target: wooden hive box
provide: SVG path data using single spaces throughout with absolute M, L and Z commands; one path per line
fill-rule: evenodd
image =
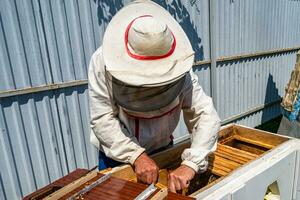
M 171 193 L 170 192 L 167 199 L 190 199 L 203 191 L 208 189 L 225 178 L 238 169 L 254 161 L 273 149 L 290 140 L 289 138 L 242 126 L 232 124 L 222 128 L 219 133 L 218 146 L 216 151 L 212 154 L 208 156 L 209 166 L 207 171 L 201 174 L 197 174 L 191 182 L 190 187 L 186 190 L 180 192 L 183 196 Z M 65 199 L 93 181 L 102 176 L 101 174 L 112 173 L 112 178 L 91 191 L 82 199 L 132 199 L 145 189 L 147 186 L 140 183 L 136 183 L 136 176 L 133 169 L 129 164 L 114 168 L 101 171 L 100 174 L 94 171 L 85 176 L 59 188 L 54 188 L 55 190 L 51 191 L 51 187 L 48 186 L 38 192 L 25 197 L 25 199 L 42 199 L 47 196 L 47 199 Z M 168 184 L 168 172 L 179 166 L 181 162 L 181 154 L 185 148 L 190 146 L 189 140 L 177 144 L 170 148 L 151 156 L 161 168 L 158 182 L 156 186 L 159 188 L 165 188 Z
M 209 165 L 208 169 L 205 173 L 197 174 L 191 182 L 190 187 L 182 193 L 192 197 L 212 186 L 239 168 L 248 164 L 252 161 L 259 158 L 276 147 L 289 140 L 289 138 L 259 130 L 242 126 L 232 124 L 220 129 L 217 150 L 208 157 Z M 160 187 L 167 186 L 167 174 L 169 170 L 172 170 L 179 166 L 181 162 L 181 154 L 185 148 L 190 147 L 190 141 L 188 140 L 175 145 L 168 149 L 151 156 L 154 159 L 161 169 L 158 184 Z M 136 177 L 132 168 L 129 164 L 124 166 L 116 167 L 110 171 L 114 176 L 125 180 L 136 181 Z

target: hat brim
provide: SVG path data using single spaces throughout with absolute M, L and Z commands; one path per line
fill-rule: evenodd
M 130 85 L 141 86 L 146 86 L 167 84 L 176 80 L 183 76 L 183 74 L 191 69 L 194 61 L 194 52 L 188 38 L 182 28 L 170 14 L 163 8 L 154 2 L 148 1 L 144 1 L 142 2 L 134 2 L 121 9 L 111 20 L 105 32 L 102 45 L 103 51 L 103 57 L 106 69 L 110 74 L 119 80 Z M 126 30 L 129 23 L 136 18 L 145 15 L 150 15 L 164 22 L 171 30 L 176 40 L 176 47 L 173 53 L 169 56 L 165 58 L 153 60 L 140 60 L 130 57 L 127 52 L 124 39 Z

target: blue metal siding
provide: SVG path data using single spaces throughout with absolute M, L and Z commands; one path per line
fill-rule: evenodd
M 283 1 L 277 0 L 229 0 L 227 1 L 218 1 L 216 5 L 216 15 L 217 21 L 216 25 L 217 29 L 217 47 L 216 51 L 218 57 L 243 54 L 260 51 L 290 47 L 296 46 L 300 44 L 300 30 L 299 25 L 300 17 L 298 13 L 300 9 L 300 5 L 299 1 L 287 0 Z
M 216 16 L 215 26 L 216 32 L 216 54 L 217 58 L 238 55 L 242 55 L 270 50 L 300 46 L 300 24 L 300 17 L 297 13 L 300 9 L 300 1 L 280 1 L 268 0 L 264 1 L 256 0 L 233 0 L 231 1 L 217 1 L 215 10 Z M 283 95 L 285 86 L 288 80 L 296 59 L 295 52 L 285 53 L 254 57 L 247 59 L 236 59 L 232 61 L 217 62 L 216 75 L 217 94 L 214 100 L 220 117 L 224 120 L 257 107 L 279 99 Z M 271 118 L 280 114 L 280 110 L 276 108 L 272 115 L 266 114 L 268 110 L 263 110 L 263 116 L 258 115 L 254 115 L 250 118 L 255 118 L 256 123 L 245 124 L 255 126 Z
M 1 16 L 0 20 L 1 26 L 1 54 L 4 55 L 2 60 L 3 64 L 2 70 L 4 71 L 3 75 L 8 79 L 5 85 L 0 84 L 1 89 L 5 90 L 5 89 L 29 87 L 33 84 L 30 79 L 30 73 L 29 69 L 28 64 L 32 64 L 31 71 L 33 73 L 36 68 L 39 57 L 35 56 L 29 63 L 26 58 L 29 53 L 34 55 L 37 53 L 32 51 L 38 48 L 31 48 L 36 45 L 35 40 L 36 36 L 28 31 L 33 29 L 34 23 L 24 23 L 26 19 L 30 22 L 28 12 L 27 6 L 17 4 L 15 1 L 1 1 Z M 41 80 L 42 76 L 41 76 L 37 78 L 36 77 L 35 82 L 44 82 Z M 28 29 L 24 30 L 24 26 L 27 24 Z M 20 6 L 22 8 L 20 11 Z
M 284 88 L 288 81 L 291 72 L 294 67 L 295 61 L 295 53 L 286 53 L 275 55 L 230 62 L 222 62 L 217 65 L 217 93 L 219 95 L 215 98 L 217 111 L 222 119 L 226 119 L 256 107 L 257 106 L 267 104 L 280 99 L 284 94 Z M 265 121 L 271 118 L 267 118 L 262 120 Z M 261 124 L 259 122 L 255 125 Z
M 253 127 L 278 115 L 280 111 L 278 103 L 263 108 L 263 104 L 268 104 L 277 100 L 283 95 L 285 86 L 295 62 L 295 51 L 222 62 L 217 62 L 216 71 L 216 80 L 211 80 L 211 40 L 216 42 L 216 57 L 232 56 L 282 48 L 295 47 L 300 45 L 300 28 L 299 1 L 281 0 L 229 0 L 225 1 L 209 0 L 191 0 L 187 1 L 173 0 L 167 1 L 157 0 L 155 1 L 167 9 L 181 25 L 188 35 L 196 54 L 196 61 L 208 61 L 204 64 L 194 66 L 194 70 L 199 78 L 199 82 L 207 94 L 211 96 L 212 82 L 216 83 L 216 94 L 214 98 L 218 112 L 223 121 L 233 121 Z M 88 66 L 91 55 L 101 44 L 104 31 L 111 18 L 118 11 L 131 0 L 100 0 L 80 1 L 46 0 L 36 1 L 26 0 L 20 1 L 0 0 L 0 92 L 4 91 L 87 79 Z M 89 142 L 89 110 L 87 84 L 83 85 L 8 97 L 0 98 L 0 199 L 18 199 L 79 167 L 90 168 L 97 164 L 97 151 Z M 186 129 L 182 119 L 174 134 L 177 141 L 186 138 Z M 213 14 L 216 18 L 214 24 L 210 20 L 209 6 L 213 2 L 217 3 Z M 215 38 L 212 37 L 210 22 L 215 29 Z M 250 111 L 258 107 L 262 107 L 253 113 Z
M 48 1 L 40 4 L 42 26 L 45 31 L 44 34 L 46 49 L 51 67 L 51 75 L 54 83 L 85 79 L 87 78 L 87 68 L 90 57 L 95 48 L 93 31 L 86 31 L 88 30 L 92 30 L 92 24 L 90 8 L 88 4 L 79 8 L 77 1 Z
M 89 121 L 87 91 L 87 86 L 80 86 L 63 89 L 52 92 L 44 92 L 40 93 L 1 99 L 1 107 L 0 120 L 1 132 L 0 137 L 1 147 L 0 157 L 3 159 L 0 165 L 1 172 L 1 176 L 5 181 L 4 190 L 8 196 L 7 199 L 17 199 L 43 186 L 72 171 L 77 168 L 91 168 L 97 164 L 97 153 L 95 149 L 89 142 Z

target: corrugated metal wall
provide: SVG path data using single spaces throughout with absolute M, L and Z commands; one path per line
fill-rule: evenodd
M 79 167 L 90 168 L 97 164 L 97 151 L 89 144 L 89 111 L 86 80 L 89 60 L 92 54 L 102 41 L 103 33 L 112 16 L 129 1 L 113 0 L 68 1 L 58 0 L 43 0 L 39 1 L 25 0 L 0 0 L 0 81 L 0 159 L 0 199 L 18 199 Z M 234 121 L 251 126 L 255 126 L 280 114 L 278 101 L 282 95 L 295 61 L 295 50 L 249 57 L 238 58 L 222 61 L 221 57 L 225 57 L 300 46 L 300 16 L 297 12 L 300 8 L 300 2 L 292 0 L 263 0 L 191 0 L 187 1 L 173 0 L 164 1 L 157 0 L 157 2 L 166 8 L 184 28 L 193 45 L 198 63 L 194 68 L 200 82 L 207 94 L 213 95 L 217 110 L 225 123 Z M 186 129 L 181 121 L 175 134 L 177 141 L 186 136 Z M 62 88 L 52 90 L 53 84 Z M 34 88 L 41 91 L 32 93 Z
M 213 27 L 215 31 L 215 53 L 217 58 L 238 55 L 242 55 L 260 52 L 299 46 L 300 42 L 300 16 L 297 14 L 300 9 L 300 2 L 291 0 L 283 1 L 265 0 L 267 1 L 253 0 L 232 0 L 230 1 L 218 1 L 215 5 L 214 11 L 216 15 Z M 284 88 L 288 80 L 295 63 L 295 51 L 268 55 L 250 57 L 252 58 L 236 59 L 225 62 L 217 62 L 216 71 L 216 94 L 215 101 L 217 109 L 222 119 L 228 121 L 234 116 L 254 109 L 259 106 L 268 105 L 273 105 L 258 112 L 237 121 L 250 126 L 255 126 L 277 115 L 280 111 L 279 104 L 271 104 L 280 99 L 284 93 Z

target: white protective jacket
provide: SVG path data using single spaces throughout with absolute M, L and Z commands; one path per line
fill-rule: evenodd
M 168 145 L 172 134 L 178 124 L 180 116 L 181 110 L 183 111 L 184 120 L 189 132 L 191 135 L 191 147 L 184 150 L 182 154 L 182 164 L 189 166 L 197 172 L 205 171 L 207 167 L 207 161 L 206 156 L 216 150 L 217 137 L 217 133 L 220 127 L 220 120 L 214 108 L 211 98 L 205 94 L 203 90 L 198 83 L 197 76 L 191 71 L 187 77 L 181 93 L 177 99 L 170 105 L 157 111 L 144 115 L 140 113 L 132 113 L 117 105 L 112 98 L 112 92 L 110 88 L 111 80 L 107 78 L 107 75 L 102 57 L 102 48 L 100 47 L 92 56 L 89 68 L 89 94 L 91 118 L 91 143 L 104 152 L 109 157 L 117 161 L 133 164 L 138 156 L 145 151 L 149 152 Z

